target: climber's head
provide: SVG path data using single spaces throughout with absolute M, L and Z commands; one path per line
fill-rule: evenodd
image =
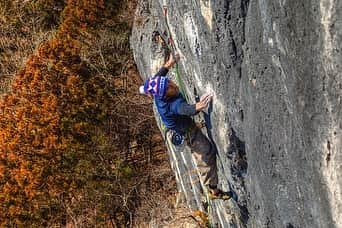
M 150 78 L 145 81 L 144 85 L 139 88 L 140 93 L 143 94 L 149 95 L 160 98 L 160 99 L 164 99 L 166 100 L 179 94 L 179 90 L 177 86 L 174 82 L 170 80 L 166 77 L 160 76 L 156 76 Z
M 164 99 L 167 100 L 173 97 L 174 97 L 178 96 L 179 92 L 179 88 L 178 87 L 174 82 L 170 80 L 168 84 L 168 87 L 166 91 Z

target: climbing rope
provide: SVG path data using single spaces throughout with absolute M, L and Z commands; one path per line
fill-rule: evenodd
M 184 82 L 181 78 L 180 76 L 178 63 L 176 63 L 175 68 L 175 72 L 177 83 L 179 84 L 180 90 L 184 97 L 187 102 L 189 101 L 189 99 L 186 92 L 185 91 L 185 87 Z
M 168 36 L 167 42 L 165 42 L 168 47 L 171 51 L 171 53 L 174 59 L 176 59 L 176 48 L 173 40 L 168 21 L 167 6 L 163 5 L 163 13 Z M 184 82 L 180 76 L 178 62 L 176 62 L 175 67 L 175 74 L 177 82 L 179 86 L 180 90 L 184 97 L 188 103 L 189 99 L 186 92 L 185 91 L 185 86 Z M 206 198 L 208 209 L 207 207 L 208 213 L 208 227 L 211 228 L 213 227 L 212 222 L 211 224 L 212 218 L 211 220 L 212 214 L 212 205 L 211 200 L 209 196 L 208 191 L 206 188 L 204 191 Z M 195 90 L 196 102 L 198 102 L 197 99 L 199 100 L 196 89 Z M 166 132 L 165 134 L 165 139 L 166 137 Z
M 176 47 L 170 31 L 169 22 L 168 24 L 167 7 L 165 6 L 163 6 L 163 13 L 165 21 L 168 37 L 166 44 L 171 51 L 171 53 L 174 59 L 176 59 Z M 176 80 L 179 86 L 181 92 L 187 102 L 189 101 L 189 97 L 187 95 L 184 82 L 180 76 L 178 62 L 176 62 L 174 69 L 175 77 L 176 75 Z

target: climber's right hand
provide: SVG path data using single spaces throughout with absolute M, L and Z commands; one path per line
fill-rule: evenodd
M 213 95 L 212 93 L 207 93 L 203 95 L 202 95 L 199 102 L 196 103 L 196 110 L 197 112 L 201 111 L 209 106 L 210 102 L 212 101 Z
M 174 57 L 171 53 L 171 57 L 175 63 L 179 61 L 180 59 L 180 55 L 177 51 L 174 55 Z

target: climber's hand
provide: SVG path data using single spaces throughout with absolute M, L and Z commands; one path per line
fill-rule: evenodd
M 212 101 L 213 95 L 212 93 L 207 93 L 203 95 L 202 95 L 199 102 L 196 103 L 196 110 L 197 112 L 201 111 L 206 108 L 207 108 L 211 101 Z
M 164 65 L 165 68 L 169 69 L 173 67 L 175 63 L 179 61 L 180 59 L 180 55 L 179 53 L 175 53 L 174 57 L 172 54 L 173 53 L 171 53 L 168 60 Z
M 180 55 L 177 51 L 174 56 L 174 58 L 172 54 L 171 57 L 171 58 L 175 60 L 174 61 L 175 63 L 179 61 L 180 59 Z

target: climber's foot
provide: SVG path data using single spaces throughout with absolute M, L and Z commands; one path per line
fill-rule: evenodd
M 229 191 L 230 192 L 225 192 L 221 190 L 222 189 L 208 187 L 208 195 L 210 199 L 217 199 L 228 200 L 232 197 L 232 193 Z

